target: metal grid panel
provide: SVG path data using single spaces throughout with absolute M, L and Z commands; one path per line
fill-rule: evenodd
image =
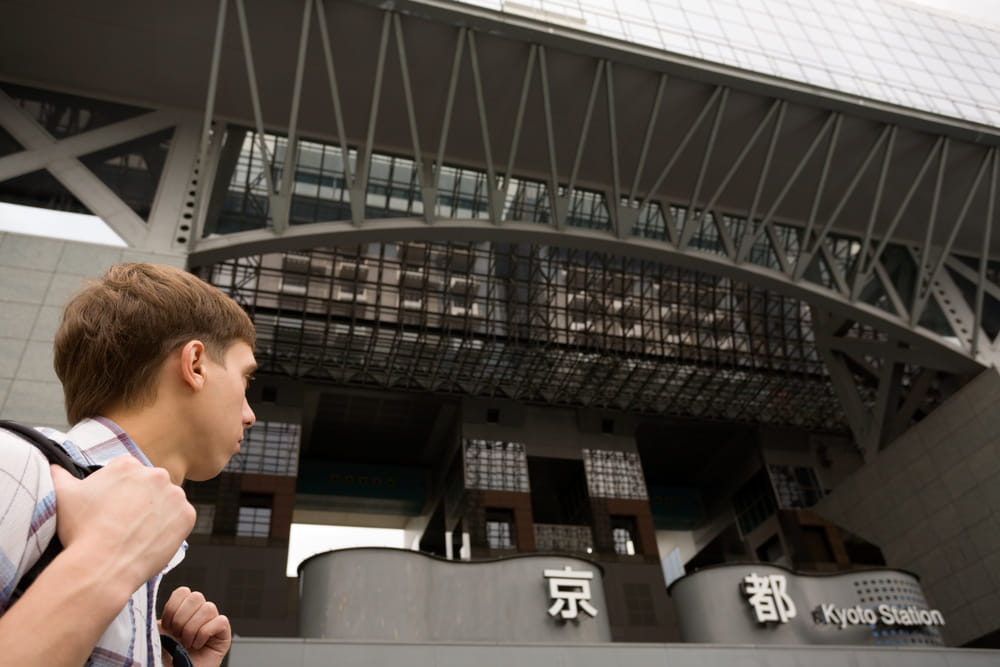
M 469 439 L 465 441 L 465 472 L 466 488 L 522 492 L 527 493 L 529 488 L 527 462 L 523 443 Z
M 604 407 L 638 412 L 791 424 L 843 430 L 844 417 L 816 348 L 809 309 L 797 300 L 726 279 L 646 261 L 547 246 L 410 242 L 254 256 L 216 264 L 205 275 L 247 308 L 258 327 L 258 356 L 263 371 L 340 383 L 514 398 L 551 404 Z M 858 328 L 856 336 L 877 336 L 875 330 Z
M 641 463 L 637 453 L 629 452 L 583 449 L 582 452 L 590 497 L 601 498 L 648 499 Z

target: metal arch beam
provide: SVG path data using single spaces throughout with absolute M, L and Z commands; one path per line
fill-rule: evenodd
M 556 229 L 549 225 L 533 223 L 460 219 L 436 219 L 429 226 L 424 218 L 390 218 L 365 221 L 358 227 L 350 221 L 321 223 L 291 227 L 279 236 L 268 230 L 259 230 L 200 240 L 189 255 L 189 265 L 197 266 L 248 255 L 329 246 L 366 244 L 370 242 L 419 240 L 428 241 L 517 242 L 576 248 L 648 260 L 739 280 L 799 299 L 828 312 L 877 327 L 921 354 L 932 355 L 936 361 L 935 366 L 960 375 L 971 375 L 988 363 L 983 357 L 974 361 L 963 349 L 925 329 L 911 326 L 906 315 L 896 316 L 861 301 L 852 301 L 847 294 L 836 293 L 822 286 L 806 281 L 794 281 L 786 274 L 752 264 L 736 262 L 725 256 L 695 251 L 681 251 L 670 243 L 642 237 L 618 238 L 615 233 L 575 227 Z

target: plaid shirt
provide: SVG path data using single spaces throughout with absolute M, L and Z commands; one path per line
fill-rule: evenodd
M 40 556 L 56 532 L 55 497 L 47 460 L 34 446 L 8 431 L 0 429 L 0 615 L 6 610 L 12 590 L 18 581 Z M 95 667 L 162 666 L 160 639 L 155 618 L 155 598 L 162 572 L 138 589 L 98 641 L 87 664 Z M 39 429 L 61 444 L 77 462 L 89 465 L 105 465 L 113 458 L 128 454 L 150 467 L 150 462 L 126 434 L 110 420 L 98 417 L 81 421 L 66 434 L 48 429 Z M 163 572 L 170 570 L 184 558 L 185 542 Z

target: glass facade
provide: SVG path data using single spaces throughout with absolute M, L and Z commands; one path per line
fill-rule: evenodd
M 822 0 L 522 0 L 463 0 L 469 4 L 703 60 L 919 110 L 994 126 L 1000 126 L 1000 27 L 981 21 L 966 20 L 901 0 L 847 0 L 839 3 Z
M 371 384 L 376 377 L 397 378 L 395 386 L 485 396 L 516 398 L 558 405 L 608 407 L 638 412 L 782 423 L 844 430 L 844 418 L 815 345 L 809 308 L 802 302 L 735 281 L 632 258 L 545 246 L 490 243 L 410 243 L 390 243 L 245 257 L 214 265 L 205 277 L 243 304 L 258 325 L 258 358 L 262 371 L 347 384 Z M 857 337 L 880 340 L 880 332 L 855 325 Z
M 523 492 L 529 492 L 527 465 L 524 446 L 520 443 L 482 440 L 465 440 L 465 469 L 466 488 Z
M 833 233 L 826 236 L 822 252 L 805 250 L 803 239 L 807 231 L 795 224 L 772 221 L 768 230 L 760 220 L 691 209 L 684 204 L 650 199 L 639 211 L 630 235 L 675 244 L 688 224 L 696 223 L 688 245 L 695 251 L 724 256 L 728 245 L 747 244 L 746 262 L 778 272 L 808 257 L 803 279 L 830 289 L 858 271 L 863 240 Z M 239 157 L 224 195 L 218 219 L 205 225 L 205 235 L 269 228 L 271 222 L 265 165 L 271 160 L 272 181 L 278 180 L 284 169 L 286 138 L 276 135 L 257 136 L 254 132 L 231 127 L 229 131 L 241 145 Z M 351 220 L 349 178 L 339 146 L 303 140 L 297 155 L 289 222 L 294 225 Z M 421 216 L 424 207 L 412 159 L 376 153 L 373 158 L 365 195 L 364 216 L 368 219 Z M 486 220 L 491 219 L 486 172 L 442 165 L 434 206 L 436 216 L 455 219 Z M 551 197 L 546 183 L 519 178 L 498 176 L 502 196 L 500 221 L 551 224 Z M 606 232 L 613 231 L 604 193 L 578 188 L 569 193 L 562 187 L 559 195 L 568 199 L 567 226 Z M 877 276 L 873 273 L 858 298 L 894 315 L 899 314 Z M 896 271 L 916 273 L 916 259 L 903 246 L 889 243 L 883 256 L 891 258 Z M 938 333 L 953 336 L 947 323 L 931 302 L 920 324 Z M 450 299 L 457 309 L 466 308 L 459 293 Z M 351 150 L 347 167 L 353 173 L 356 154 Z M 285 277 L 290 292 L 299 276 Z M 412 291 L 426 286 L 410 281 L 406 286 Z M 581 317 L 579 327 L 585 331 L 587 317 Z M 595 288 L 599 285 L 581 284 L 580 288 Z M 412 302 L 420 300 L 414 291 Z M 376 277 L 367 281 L 374 286 Z
M 257 421 L 252 429 L 246 431 L 240 452 L 231 459 L 225 468 L 225 472 L 266 474 L 296 477 L 298 472 L 300 425 L 296 423 L 290 423 L 270 421 Z
M 520 399 L 555 405 L 604 407 L 651 414 L 669 414 L 847 430 L 845 419 L 816 346 L 810 310 L 805 303 L 749 284 L 652 262 L 585 251 L 527 244 L 403 242 L 249 256 L 215 264 L 202 274 L 248 309 L 258 329 L 258 357 L 263 371 L 321 381 Z M 884 341 L 887 334 L 855 323 L 848 334 L 860 340 Z M 874 401 L 874 388 L 860 384 L 863 400 Z M 906 367 L 904 377 L 910 382 L 921 368 Z M 852 244 L 844 242 L 842 258 L 849 261 Z M 928 412 L 940 397 L 931 395 L 925 408 Z
M 583 456 L 590 497 L 634 499 L 647 500 L 648 496 L 638 453 L 629 452 L 583 449 Z M 629 541 L 635 534 L 634 526 L 629 534 Z M 616 532 L 616 546 L 619 538 Z
M 770 464 L 767 468 L 772 483 L 776 492 L 778 505 L 782 509 L 795 509 L 811 507 L 822 498 L 823 492 L 814 469 L 810 467 Z
M 766 470 L 761 469 L 739 488 L 733 497 L 732 503 L 737 525 L 741 536 L 745 537 L 776 512 L 778 508 L 773 487 Z

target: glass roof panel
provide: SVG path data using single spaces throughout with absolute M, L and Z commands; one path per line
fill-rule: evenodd
M 469 4 L 688 56 L 885 102 L 988 125 L 1000 125 L 1000 25 L 942 12 L 902 0 L 847 0 L 832 3 L 827 0 L 758 0 L 736 4 L 718 1 L 632 0 L 522 0 L 463 0 Z

